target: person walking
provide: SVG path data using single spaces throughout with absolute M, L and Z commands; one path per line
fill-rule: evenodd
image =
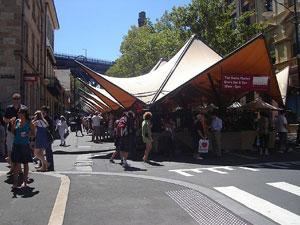
M 261 116 L 257 123 L 257 134 L 259 138 L 260 146 L 259 145 L 260 155 L 266 154 L 264 155 L 269 155 L 268 149 L 269 137 L 270 126 L 270 122 L 266 113 L 262 112 L 261 115 Z
M 212 115 L 212 119 L 210 127 L 211 135 L 211 141 L 213 152 L 218 156 L 216 157 L 221 157 L 222 153 L 221 152 L 221 136 L 222 124 L 222 120 L 218 117 L 216 112 L 213 112 Z
M 75 123 L 76 121 L 76 135 L 77 137 L 77 132 L 79 132 L 80 130 L 82 138 L 84 136 L 82 130 L 82 119 L 79 114 L 76 118 Z
M 48 125 L 48 129 L 50 133 L 51 133 L 53 137 L 55 137 L 54 126 L 52 118 L 49 115 L 49 107 L 47 106 L 42 106 L 41 109 L 41 111 L 45 120 L 47 121 Z M 49 142 L 49 144 L 45 149 L 46 153 L 46 157 L 48 164 L 48 171 L 54 171 L 54 164 L 53 155 L 52 146 L 52 142 Z
M 135 115 L 133 111 L 129 111 L 128 114 L 128 120 L 127 124 L 128 134 L 128 146 L 129 152 L 131 156 L 131 157 L 135 157 L 136 153 L 136 130 Z
M 56 129 L 58 129 L 61 141 L 60 147 L 61 146 L 66 146 L 65 137 L 66 130 L 68 129 L 67 123 L 65 118 L 64 116 L 60 116 L 60 120 L 58 121 Z
M 34 117 L 33 124 L 36 130 L 35 131 L 35 140 L 34 153 L 35 157 L 39 159 L 41 162 L 41 167 L 36 171 L 40 172 L 44 172 L 48 170 L 48 164 L 44 156 L 44 151 L 49 145 L 47 134 L 47 130 L 49 125 L 45 118 L 43 116 L 41 111 L 39 110 L 35 112 Z
M 196 118 L 193 125 L 193 134 L 194 152 L 194 158 L 199 159 L 204 159 L 200 156 L 199 149 L 199 141 L 200 139 L 204 139 L 204 140 L 208 138 L 208 133 L 204 115 L 200 114 L 199 113 L 196 117 Z
M 101 116 L 100 118 L 99 113 L 100 112 L 96 111 L 94 116 L 92 118 L 92 127 L 93 131 L 92 140 L 93 142 L 98 143 L 100 140 L 100 128 L 101 118 L 103 119 Z
M 152 148 L 152 143 L 153 141 L 151 128 L 152 128 L 151 120 L 152 118 L 152 113 L 150 112 L 145 112 L 143 116 L 142 129 L 142 133 L 143 141 L 146 145 L 146 147 L 143 158 L 142 158 L 145 163 L 149 162 L 148 157 L 150 152 Z
M 116 150 L 115 150 L 110 158 L 110 162 L 113 163 L 114 163 L 114 159 L 116 156 L 120 151 L 120 137 L 117 133 L 117 128 L 119 121 L 119 119 L 115 121 L 114 124 L 114 144 L 116 148 Z M 121 164 L 123 163 L 121 158 Z
M 7 174 L 9 175 L 12 174 L 12 169 L 13 165 L 11 163 L 11 154 L 13 145 L 14 135 L 11 131 L 12 123 L 14 121 L 18 118 L 18 113 L 19 109 L 23 106 L 25 106 L 20 103 L 21 101 L 21 97 L 19 93 L 15 93 L 12 97 L 12 104 L 7 107 L 3 118 L 4 121 L 7 125 L 6 139 L 7 155 L 6 160 L 11 167 L 11 168 Z
M 113 141 L 114 139 L 114 116 L 112 115 L 109 116 L 108 127 L 108 131 L 110 140 Z
M 284 111 L 280 111 L 276 121 L 275 123 L 276 125 L 276 129 L 278 133 L 279 137 L 279 153 L 284 153 L 288 152 L 287 144 L 287 140 L 288 126 L 287 120 L 285 116 L 286 112 Z
M 164 125 L 163 139 L 164 141 L 164 152 L 165 156 L 169 157 L 173 157 L 174 155 L 174 139 L 175 127 L 176 129 L 175 123 L 171 117 L 167 118 L 166 119 Z
M 129 167 L 129 165 L 127 162 L 127 160 L 129 152 L 129 144 L 128 125 L 128 112 L 123 112 L 123 114 L 119 121 L 118 125 L 117 126 L 117 134 L 119 137 L 120 151 L 120 155 L 122 163 L 122 166 L 125 168 Z
M 23 106 L 18 110 L 18 119 L 13 118 L 11 122 L 11 131 L 14 135 L 13 146 L 11 154 L 11 159 L 13 167 L 13 180 L 14 180 L 12 188 L 14 189 L 19 187 L 18 184 L 18 177 L 20 172 L 22 172 L 21 168 L 21 164 L 23 164 L 24 168 L 23 182 L 20 188 L 23 188 L 27 186 L 29 170 L 29 166 L 28 163 L 32 161 L 31 153 L 29 145 L 30 143 L 29 138 L 34 138 L 34 127 L 30 120 L 27 107 Z

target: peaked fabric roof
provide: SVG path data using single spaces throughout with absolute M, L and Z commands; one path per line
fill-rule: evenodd
M 97 103 L 91 99 L 90 99 L 86 97 L 82 94 L 80 94 L 81 99 L 82 98 L 81 100 L 86 103 L 87 103 L 92 106 L 95 107 L 93 108 L 97 110 L 95 111 L 99 111 L 103 113 L 106 111 L 101 107 L 102 106 L 97 105 Z
M 86 97 L 92 100 L 100 106 L 107 112 L 110 112 L 111 110 L 111 108 L 107 105 L 99 98 L 94 94 L 91 94 L 81 89 L 80 90 L 85 96 Z
M 78 62 L 77 63 L 92 77 L 118 101 L 122 105 L 127 108 L 133 105 L 134 101 L 138 100 L 143 103 L 146 104 L 154 103 L 161 92 L 169 90 L 164 89 L 166 85 L 170 80 L 171 84 L 166 87 L 171 88 L 176 88 L 195 75 L 196 75 L 221 59 L 221 56 L 211 49 L 202 41 L 198 37 L 194 35 L 190 39 L 170 61 L 158 67 L 156 66 L 147 74 L 135 77 L 125 78 L 119 78 L 106 76 L 93 71 L 82 64 Z M 189 73 L 182 74 L 182 71 L 189 71 Z
M 167 95 L 159 99 L 158 103 L 182 104 L 188 103 L 191 105 L 207 101 L 216 105 L 222 108 L 226 107 L 252 91 L 239 90 L 227 91 L 222 90 L 222 74 L 229 74 L 233 76 L 241 75 L 265 76 L 269 77 L 269 89 L 263 93 L 265 93 L 273 98 L 278 104 L 282 105 L 282 100 L 277 81 L 270 59 L 266 45 L 265 40 L 263 35 L 260 35 L 247 43 L 223 59 L 213 65 L 196 76 L 187 81 L 182 85 L 175 89 Z
M 279 87 L 281 93 L 282 99 L 284 106 L 286 103 L 286 99 L 288 86 L 289 70 L 289 66 L 287 67 L 278 73 L 276 75 Z
M 254 77 L 267 77 L 269 88 L 265 93 L 273 98 L 278 104 L 282 105 L 282 101 L 276 77 L 272 66 L 263 35 L 258 36 L 230 54 L 224 59 L 210 48 L 202 41 L 198 37 L 194 35 L 190 39 L 170 61 L 158 67 L 153 69 L 147 74 L 136 77 L 124 78 L 109 77 L 95 72 L 77 61 L 77 63 L 95 80 L 116 100 L 125 108 L 131 107 L 137 102 L 154 106 L 162 105 L 172 107 L 176 104 L 179 105 L 194 105 L 203 102 L 213 103 L 221 108 L 225 108 L 252 91 L 250 90 L 242 90 L 226 91 L 222 89 L 222 74 L 229 74 L 233 76 L 245 75 Z
M 119 103 L 111 96 L 105 90 L 98 88 L 96 88 L 88 84 L 81 80 L 78 80 L 83 84 L 92 92 L 107 105 L 113 110 L 115 111 L 120 109 L 121 107 Z

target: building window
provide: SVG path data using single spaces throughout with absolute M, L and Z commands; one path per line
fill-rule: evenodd
M 296 36 L 296 31 L 294 31 L 292 40 L 292 44 L 293 42 L 292 47 L 293 57 L 294 57 L 298 56 L 296 55 L 300 53 L 298 52 L 297 53 L 296 41 L 297 43 Z M 298 45 L 299 49 L 298 50 L 299 52 L 300 47 L 300 42 L 299 38 L 300 40 L 300 35 L 298 35 Z
M 288 0 L 288 5 L 289 7 L 294 5 L 294 0 Z M 296 0 L 296 3 L 298 3 L 298 0 Z
M 24 44 L 23 42 L 24 46 L 24 55 L 27 59 L 28 57 L 28 28 L 27 24 L 24 24 Z

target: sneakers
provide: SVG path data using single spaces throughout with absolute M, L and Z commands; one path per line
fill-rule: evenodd
M 129 165 L 126 160 L 123 160 L 122 165 L 125 169 L 126 168 L 130 166 Z
M 279 151 L 277 152 L 279 153 L 285 153 L 281 150 Z

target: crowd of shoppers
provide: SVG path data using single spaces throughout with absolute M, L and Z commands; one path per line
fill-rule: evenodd
M 31 162 L 33 157 L 41 163 L 37 171 L 42 172 L 54 170 L 53 154 L 49 137 L 49 133 L 53 135 L 57 131 L 60 138 L 60 146 L 66 146 L 66 142 L 65 138 L 68 131 L 68 124 L 66 118 L 62 115 L 56 120 L 55 126 L 49 114 L 49 108 L 45 105 L 35 112 L 33 118 L 30 118 L 27 107 L 20 102 L 20 94 L 16 93 L 12 96 L 12 104 L 7 107 L 3 119 L 0 120 L 0 154 L 7 156 L 6 159 L 10 165 L 10 169 L 6 174 L 13 175 L 14 181 L 12 188 L 19 187 L 18 180 L 18 176 L 21 171 L 21 166 L 23 163 L 23 181 L 20 187 L 26 187 L 28 176 L 28 163 Z M 86 117 L 76 116 L 74 120 L 76 123 L 76 137 L 80 131 L 82 137 L 84 132 L 91 133 L 92 141 L 96 143 L 101 143 L 105 140 L 114 140 L 116 148 L 116 150 L 109 159 L 112 163 L 117 154 L 120 154 L 121 163 L 124 168 L 131 166 L 127 162 L 129 154 L 135 155 L 135 151 L 137 143 L 137 136 L 140 136 L 145 146 L 142 161 L 149 164 L 149 155 L 151 151 L 154 139 L 152 131 L 153 123 L 152 112 L 144 112 L 141 122 L 132 111 L 124 111 L 121 117 L 114 115 L 103 115 L 97 111 L 93 114 Z M 194 153 L 193 151 L 193 157 L 197 159 L 203 159 L 203 154 L 199 151 L 201 142 L 206 141 L 212 154 L 220 158 L 222 154 L 221 132 L 223 128 L 223 121 L 215 110 L 210 114 L 197 114 L 190 127 L 192 132 Z M 260 155 L 269 155 L 269 137 L 272 124 L 267 113 L 259 113 L 254 121 L 254 125 L 257 135 L 255 142 L 260 143 L 256 146 Z M 163 140 L 164 156 L 172 157 L 175 155 L 176 145 L 175 135 L 176 129 L 176 124 L 171 116 L 160 118 L 162 124 L 161 129 Z M 287 141 L 288 126 L 284 111 L 280 111 L 278 116 L 274 124 L 279 137 L 278 148 L 278 152 L 282 153 L 288 152 Z

